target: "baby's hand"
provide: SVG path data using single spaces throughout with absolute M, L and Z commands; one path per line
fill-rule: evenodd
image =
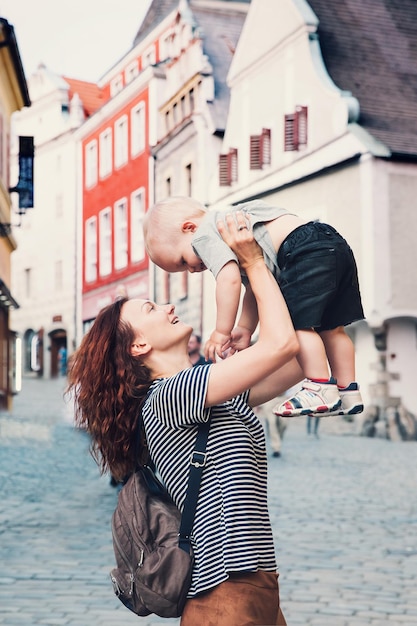
M 232 331 L 231 336 L 230 349 L 231 353 L 243 350 L 250 346 L 251 342 L 251 334 L 250 330 L 241 326 L 236 326 Z
M 227 350 L 230 344 L 230 335 L 223 334 L 216 330 L 214 330 L 205 345 L 204 350 L 204 355 L 206 360 L 211 359 L 214 363 L 216 360 L 216 355 L 223 359 L 223 354 L 225 350 Z

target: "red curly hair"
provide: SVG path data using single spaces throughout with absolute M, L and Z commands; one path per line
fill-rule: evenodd
M 109 471 L 115 479 L 122 480 L 134 471 L 138 463 L 143 463 L 147 456 L 147 450 L 140 418 L 141 408 L 152 380 L 149 369 L 138 358 L 131 355 L 130 348 L 133 342 L 134 334 L 132 327 L 120 320 L 121 308 L 128 298 L 121 298 L 100 311 L 93 325 L 83 339 L 79 348 L 71 358 L 69 365 L 67 395 L 73 398 L 74 404 L 76 425 L 86 430 L 91 435 L 91 452 L 102 473 Z

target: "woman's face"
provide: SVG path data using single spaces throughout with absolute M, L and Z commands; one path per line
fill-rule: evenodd
M 135 332 L 136 339 L 140 342 L 145 342 L 153 348 L 164 349 L 183 340 L 185 347 L 188 343 L 188 339 L 192 330 L 190 326 L 183 323 L 179 319 L 175 314 L 175 309 L 174 305 L 170 304 L 160 306 L 149 300 L 136 299 L 132 299 L 123 304 L 121 312 L 121 320 L 131 325 Z

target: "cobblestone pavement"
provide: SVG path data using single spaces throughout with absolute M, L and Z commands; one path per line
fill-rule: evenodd
M 334 417 L 321 421 L 318 439 L 306 436 L 304 419 L 293 419 L 286 430 L 281 458 L 270 458 L 270 503 L 280 569 L 281 602 L 289 626 L 409 626 L 417 624 L 417 499 L 416 494 L 417 444 L 369 439 L 347 434 Z M 88 452 L 88 435 L 73 428 L 70 411 L 63 401 L 64 380 L 24 379 L 24 389 L 15 399 L 13 413 L 0 412 L 0 624 L 8 626 L 139 626 L 178 625 L 180 620 L 165 620 L 157 617 L 139 618 L 130 613 L 113 594 L 108 574 L 114 563 L 111 540 L 110 519 L 117 500 L 117 491 L 110 486 L 108 476 L 101 477 Z

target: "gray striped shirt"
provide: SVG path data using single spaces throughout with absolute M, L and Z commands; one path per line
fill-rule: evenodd
M 274 544 L 267 504 L 267 461 L 263 427 L 247 403 L 248 392 L 212 409 L 212 420 L 207 446 L 207 461 L 203 474 L 192 537 L 195 560 L 192 582 L 188 597 L 209 589 L 227 579 L 230 572 L 256 571 L 276 571 Z M 184 503 L 190 455 L 194 448 L 198 424 L 208 419 L 211 410 L 204 408 L 210 365 L 203 365 L 184 370 L 172 377 L 154 381 L 143 409 L 144 424 L 151 456 L 170 494 L 181 511 Z

